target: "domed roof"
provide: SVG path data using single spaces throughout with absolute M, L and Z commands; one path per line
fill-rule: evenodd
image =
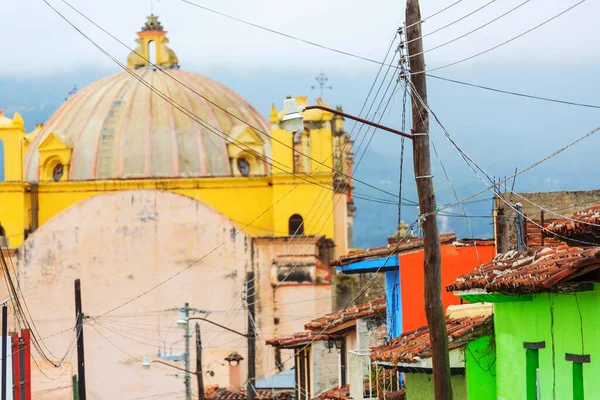
M 173 101 L 173 105 L 152 91 L 128 72 L 122 72 L 102 79 L 80 90 L 66 101 L 43 126 L 30 145 L 26 155 L 25 166 L 26 179 L 32 181 L 39 180 L 39 168 L 40 154 L 37 149 L 52 132 L 66 145 L 72 148 L 68 180 L 77 180 L 172 177 L 233 176 L 226 142 L 219 131 L 229 135 L 246 125 L 192 91 L 187 86 L 234 115 L 267 133 L 269 129 L 267 122 L 247 101 L 226 86 L 206 77 L 181 70 L 175 65 L 166 64 L 170 60 L 178 61 L 171 50 L 157 42 L 157 64 L 169 69 L 162 70 L 141 65 L 139 55 L 133 53 L 128 60 L 132 72 Z M 142 52 L 148 34 L 156 33 L 166 44 L 165 31 L 147 31 L 138 32 L 140 46 L 136 51 Z M 203 125 L 177 109 L 177 104 L 195 116 Z M 160 63 L 160 48 L 165 55 L 165 63 Z M 269 142 L 260 135 L 265 142 L 265 147 L 269 148 Z

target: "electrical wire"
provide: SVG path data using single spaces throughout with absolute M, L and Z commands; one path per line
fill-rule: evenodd
M 212 13 L 243 23 L 247 25 L 298 41 L 341 54 L 370 62 L 382 66 L 393 66 L 390 64 L 386 64 L 374 59 L 343 51 L 306 40 L 268 28 L 263 27 L 258 24 L 243 20 L 192 2 L 185 0 L 180 0 L 191 5 Z M 452 79 L 426 74 L 430 77 L 462 85 L 474 87 L 495 92 L 513 95 L 527 98 L 575 106 L 594 108 L 600 108 L 600 105 L 596 105 L 574 102 L 560 100 L 503 90 Z M 409 28 L 415 24 L 424 22 L 454 6 L 463 1 L 459 0 L 442 9 L 426 18 L 421 18 L 421 20 L 406 27 Z M 494 20 L 488 22 L 488 25 L 504 16 L 504 14 Z M 452 41 L 460 40 L 458 37 Z M 480 29 L 486 25 L 477 28 Z M 432 48 L 425 51 L 433 50 Z
M 437 116 L 415 90 L 414 95 L 428 111 L 432 115 L 444 134 L 463 160 L 481 182 L 485 185 L 487 184 L 483 178 L 481 178 L 473 166 L 474 166 L 485 175 L 492 184 L 490 188 L 484 190 L 492 189 L 501 200 L 510 208 L 522 217 L 543 230 L 544 227 L 517 209 L 498 191 L 496 191 L 496 183 L 490 175 L 482 168 L 469 156 L 465 153 L 451 137 L 446 129 Z M 540 164 L 546 160 L 560 153 L 576 143 L 597 132 L 600 128 L 600 126 L 594 130 L 565 146 L 544 159 L 535 163 L 521 172 L 513 174 L 510 178 L 504 180 L 501 184 L 508 190 L 507 181 L 516 176 L 529 170 L 535 166 Z M 570 241 L 592 246 L 597 244 L 575 239 L 570 239 L 551 231 L 546 232 L 564 241 Z
M 515 36 L 496 45 L 485 50 L 475 54 L 447 64 L 437 67 L 429 69 L 425 69 L 420 71 L 410 71 L 409 75 L 415 75 L 424 74 L 459 64 L 490 52 L 496 49 L 512 42 L 541 27 L 551 22 L 565 14 L 571 10 L 584 3 L 587 0 L 581 0 L 548 19 L 545 20 L 541 23 L 525 31 L 520 34 Z
M 217 103 L 203 95 L 172 75 L 166 70 L 158 66 L 119 39 L 73 6 L 65 0 L 60 0 L 77 13 L 120 44 L 147 62 L 159 71 L 194 93 L 227 114 L 253 129 L 257 132 L 281 144 L 285 147 L 290 148 L 293 152 L 309 159 L 328 169 L 331 169 L 323 162 L 315 159 L 299 151 L 279 140 L 263 130 L 231 112 Z M 248 146 L 237 140 L 233 139 L 216 127 L 203 120 L 179 104 L 131 71 L 114 57 L 100 46 L 69 20 L 55 8 L 46 0 L 42 0 L 56 13 L 92 44 L 111 59 L 132 76 L 180 111 L 214 133 L 233 144 L 243 150 L 236 142 L 249 148 Z M 370 184 L 357 179 L 353 179 L 357 182 L 381 192 L 395 197 L 396 195 Z M 288 174 L 289 172 L 272 164 L 277 161 L 266 156 L 260 156 L 273 167 L 277 168 Z M 342 171 L 334 171 L 347 178 L 350 177 Z M 299 175 L 291 173 L 291 175 L 297 176 Z M 193 119 L 189 114 L 195 117 Z M 200 119 L 202 123 L 197 120 Z
M 383 266 L 387 264 L 387 262 L 398 250 L 400 245 L 415 225 L 419 224 L 420 220 L 419 218 L 411 224 L 404 237 L 400 238 L 394 249 L 390 249 L 390 253 L 372 275 L 369 280 L 347 304 L 343 309 L 337 312 L 343 313 L 345 311 L 373 284 L 379 275 Z M 316 340 L 313 339 L 299 349 L 292 352 L 294 354 L 280 364 L 284 364 L 312 344 Z M 325 333 L 335 321 L 331 321 L 314 337 L 317 337 Z M 273 371 L 269 370 L 264 373 L 262 377 L 266 377 L 266 373 Z
M 285 33 L 239 18 L 233 16 L 201 5 L 197 3 L 187 0 L 180 0 L 183 2 L 203 10 L 241 23 L 262 30 L 297 41 L 330 51 L 358 59 L 381 65 L 382 63 L 377 60 L 327 46 L 289 34 Z M 422 21 L 433 18 L 434 17 L 449 9 L 463 0 L 459 0 L 440 10 L 426 18 L 423 18 Z
M 491 0 L 473 11 L 465 15 L 450 23 L 423 35 L 419 37 L 417 37 L 407 41 L 407 45 L 408 44 L 426 37 L 436 33 L 463 20 L 487 7 L 495 2 L 497 0 Z M 414 26 L 415 24 L 414 23 L 410 26 Z
M 430 137 L 430 142 L 435 156 L 439 163 L 441 167 L 445 177 L 453 192 L 454 196 L 459 203 L 462 213 L 465 219 L 470 233 L 470 237 L 474 239 L 472 241 L 477 258 L 480 264 L 482 264 L 481 259 L 471 224 L 469 218 L 463 205 L 460 200 L 455 187 L 452 182 L 448 174 L 447 170 L 442 161 L 437 151 L 434 141 Z M 418 93 L 411 83 L 407 81 L 404 83 L 410 88 L 411 94 L 411 100 L 414 96 L 418 96 Z M 424 115 L 421 112 L 416 113 L 420 116 L 422 123 L 428 127 L 428 120 L 426 123 Z
M 474 29 L 453 39 L 450 40 L 433 47 L 414 54 L 409 57 L 410 58 L 429 52 L 433 51 L 440 48 L 448 45 L 466 37 L 488 26 L 515 11 L 526 4 L 532 0 L 526 0 L 506 12 L 495 18 L 482 25 L 481 25 Z

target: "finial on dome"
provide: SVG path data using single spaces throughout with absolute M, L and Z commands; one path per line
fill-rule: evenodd
M 153 15 L 147 16 L 147 20 L 141 31 L 137 32 L 138 38 L 136 41 L 138 45 L 134 51 L 130 53 L 127 59 L 128 68 L 135 69 L 146 67 L 157 68 L 179 68 L 179 63 L 176 54 L 166 44 L 170 42 L 166 36 L 167 33 L 162 25 L 158 20 L 158 16 Z M 154 64 L 149 61 L 153 58 L 156 60 Z M 151 42 L 155 44 L 154 48 L 150 47 Z M 153 50 L 155 54 L 149 54 Z
M 151 16 L 147 16 L 147 20 L 145 24 L 142 28 L 142 31 L 164 31 L 162 24 L 158 21 L 158 17 L 153 14 L 149 15 Z

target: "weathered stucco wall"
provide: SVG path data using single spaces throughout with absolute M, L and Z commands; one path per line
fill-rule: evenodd
M 327 341 L 316 341 L 311 345 L 312 355 L 312 375 L 313 383 L 312 393 L 314 397 L 326 390 L 333 388 L 339 384 L 339 352 L 334 348 L 330 350 L 327 347 Z
M 545 348 L 539 350 L 539 362 L 542 399 L 573 400 L 573 362 L 565 360 L 565 353 L 591 355 L 591 363 L 583 363 L 583 384 L 586 399 L 596 398 L 600 390 L 600 365 L 596 361 L 600 356 L 598 309 L 600 302 L 600 287 L 596 284 L 593 291 L 570 294 L 537 294 L 532 301 L 500 303 L 496 304 L 494 317 L 497 353 L 496 369 L 497 373 L 497 396 L 506 400 L 513 399 L 526 399 L 526 352 L 523 342 L 545 342 Z
M 575 212 L 581 209 L 592 205 L 600 200 L 600 190 L 590 190 L 588 191 L 563 191 L 530 193 L 504 194 L 505 199 L 513 205 L 517 203 L 522 203 L 522 212 L 528 217 L 524 220 L 526 235 L 525 241 L 528 246 L 539 246 L 541 242 L 541 228 L 535 224 L 541 225 L 541 213 L 538 205 L 552 212 L 545 212 L 544 218 L 546 227 L 553 220 L 559 219 L 563 216 L 569 217 Z M 495 198 L 495 206 L 500 218 L 504 218 L 504 224 L 496 220 L 496 234 L 498 242 L 498 252 L 505 252 L 517 248 L 517 229 L 515 223 L 516 211 L 499 199 Z M 546 244 L 556 243 L 562 239 L 556 237 L 545 238 Z
M 89 318 L 85 328 L 87 386 L 98 398 L 113 399 L 182 391 L 182 379 L 173 376 L 174 369 L 155 364 L 148 370 L 142 369 L 141 361 L 145 354 L 154 357 L 163 343 L 175 353 L 183 351 L 183 330 L 176 326 L 177 312 L 164 312 L 167 308 L 182 307 L 186 301 L 193 307 L 213 311 L 210 319 L 244 332 L 246 322 L 241 300 L 246 268 L 250 265 L 250 242 L 243 234 L 233 235 L 238 229 L 228 218 L 202 203 L 184 196 L 162 191 L 124 191 L 94 197 L 78 203 L 51 219 L 31 236 L 18 251 L 20 284 L 40 336 L 47 337 L 61 331 L 65 332 L 43 340 L 54 355 L 62 356 L 69 347 L 75 319 L 73 287 L 73 280 L 80 277 L 82 284 L 83 310 Z M 202 322 L 205 370 L 215 371 L 211 381 L 226 385 L 228 380 L 225 356 L 235 349 L 247 359 L 244 339 Z M 33 384 L 33 391 L 48 387 L 40 376 Z M 52 370 L 52 377 L 60 376 L 63 370 Z M 242 361 L 242 377 L 246 374 L 246 361 Z M 103 314 L 123 304 L 127 304 L 107 314 Z M 141 297 L 129 303 L 136 295 Z

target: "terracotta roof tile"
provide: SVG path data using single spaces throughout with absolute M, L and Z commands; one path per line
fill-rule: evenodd
M 318 334 L 308 331 L 304 332 L 299 332 L 292 335 L 288 335 L 278 336 L 268 340 L 266 340 L 266 344 L 277 348 L 292 348 L 301 346 L 309 344 L 315 341 L 319 341 L 339 338 L 338 336 L 332 335 L 322 334 Z
M 213 386 L 205 389 L 205 398 L 208 400 L 246 400 L 247 396 L 245 391 L 233 391 L 217 387 L 219 386 Z M 291 400 L 295 394 L 291 392 L 281 392 L 275 393 L 270 390 L 256 390 L 256 394 L 255 398 L 258 400 Z
M 575 234 L 580 234 L 600 231 L 600 203 L 593 206 L 583 209 L 575 213 L 568 219 L 559 219 L 548 226 L 548 230 L 562 236 L 570 237 Z
M 338 327 L 346 322 L 369 316 L 385 315 L 386 309 L 386 299 L 382 297 L 370 301 L 366 303 L 359 304 L 351 308 L 328 314 L 305 324 L 305 330 L 321 332 L 324 330 L 329 330 Z
M 417 363 L 422 359 L 431 357 L 431 350 L 429 334 L 429 330 L 427 326 L 423 326 L 413 331 L 405 333 L 400 336 L 389 341 L 383 346 L 376 347 L 371 349 L 371 359 L 379 361 L 390 362 L 394 364 L 403 363 Z M 452 318 L 446 317 L 446 325 L 448 336 L 448 343 L 449 349 L 454 349 L 460 347 L 473 340 L 482 336 L 489 334 L 493 331 L 493 315 L 485 315 L 483 316 Z
M 324 392 L 317 396 L 312 399 L 314 400 L 345 400 L 350 398 L 350 385 L 348 384 L 343 386 L 334 388 Z M 391 396 L 386 395 L 386 399 L 390 397 L 394 399 L 403 399 L 405 394 L 405 389 L 401 389 L 395 392 L 389 393 Z M 369 383 L 368 380 L 365 384 L 365 389 L 368 391 Z
M 344 400 L 349 398 L 350 394 L 350 385 L 348 384 L 340 387 L 336 387 L 322 393 L 313 399 L 314 400 L 318 399 L 319 400 Z
M 417 249 L 423 246 L 423 238 L 415 238 L 398 244 L 396 243 L 385 246 L 356 251 L 343 256 L 336 260 L 331 261 L 331 266 L 341 266 L 367 259 L 385 257 Z M 440 237 L 441 243 L 451 243 L 456 240 L 456 236 L 453 232 L 449 234 L 441 234 Z
M 452 284 L 447 286 L 447 291 L 463 291 L 475 289 L 483 289 L 489 292 L 496 292 L 517 294 L 545 292 L 557 284 L 564 283 L 589 272 L 600 269 L 600 247 L 586 248 L 571 247 L 566 244 L 555 248 L 538 248 L 537 250 L 515 251 L 499 254 L 491 261 L 478 267 L 471 273 L 461 276 Z

